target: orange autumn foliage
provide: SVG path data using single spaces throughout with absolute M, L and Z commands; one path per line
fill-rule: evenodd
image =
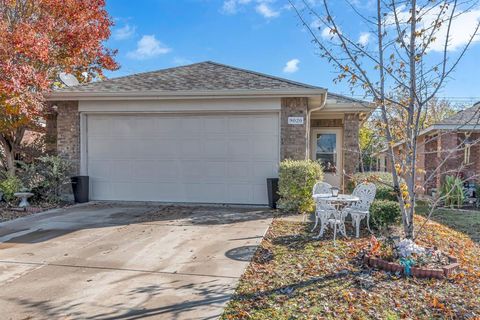
M 43 94 L 51 90 L 60 72 L 74 73 L 81 81 L 90 81 L 95 78 L 103 77 L 103 69 L 112 70 L 119 68 L 113 58 L 116 53 L 104 47 L 104 41 L 109 38 L 112 21 L 105 9 L 105 0 L 0 0 L 0 142 L 3 148 L 15 153 L 14 147 L 19 143 L 26 127 L 34 126 L 42 115 L 43 109 Z

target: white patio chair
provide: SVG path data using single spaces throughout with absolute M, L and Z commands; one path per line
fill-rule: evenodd
M 350 206 L 344 209 L 345 215 L 350 214 L 352 218 L 352 223 L 356 229 L 356 237 L 359 238 L 359 230 L 361 221 L 366 217 L 367 219 L 367 229 L 371 232 L 369 223 L 370 217 L 369 209 L 375 198 L 376 192 L 376 186 L 372 183 L 362 183 L 357 185 L 351 194 L 359 198 L 359 201 L 355 202 Z
M 337 217 L 336 219 L 337 212 L 336 208 L 332 204 L 327 201 L 320 199 L 322 198 L 316 198 L 316 210 L 315 214 L 316 220 L 316 224 L 312 231 L 315 229 L 320 221 L 320 229 L 319 234 L 314 238 L 318 238 L 322 237 L 326 227 L 329 224 L 334 227 L 334 240 L 337 229 Z
M 329 184 L 325 182 L 319 182 L 314 185 L 312 192 L 312 196 L 318 194 L 331 194 L 331 190 L 332 186 Z M 319 218 L 318 214 L 324 209 L 320 208 L 322 207 L 322 205 L 318 206 L 318 200 L 316 204 L 315 219 L 315 224 L 311 231 L 313 232 L 316 228 L 318 225 Z

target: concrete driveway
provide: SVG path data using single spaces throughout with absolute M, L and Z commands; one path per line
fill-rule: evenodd
M 234 290 L 238 281 L 271 221 L 271 213 L 265 208 L 148 205 L 142 204 L 112 204 L 100 203 L 53 211 L 0 224 L 0 311 L 2 319 L 193 319 L 213 319 L 219 316 Z

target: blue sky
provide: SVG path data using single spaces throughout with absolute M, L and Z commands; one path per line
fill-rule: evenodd
M 334 70 L 327 62 L 318 56 L 309 36 L 300 26 L 292 10 L 287 9 L 287 0 L 107 0 L 107 9 L 116 24 L 112 30 L 112 36 L 108 43 L 109 48 L 119 49 L 117 60 L 121 66 L 120 70 L 106 75 L 113 77 L 154 70 L 201 61 L 210 60 L 328 88 L 332 92 L 348 94 L 349 90 L 346 84 L 333 84 Z M 480 42 L 472 47 L 441 95 L 451 97 L 480 97 L 479 72 Z M 337 0 L 334 7 L 338 21 L 352 34 L 358 33 L 359 39 L 367 29 L 350 9 L 337 5 Z M 355 0 L 361 6 L 361 0 Z

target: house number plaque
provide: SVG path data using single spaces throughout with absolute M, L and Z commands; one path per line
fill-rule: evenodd
M 304 117 L 288 117 L 288 124 L 291 125 L 303 125 L 304 123 Z

